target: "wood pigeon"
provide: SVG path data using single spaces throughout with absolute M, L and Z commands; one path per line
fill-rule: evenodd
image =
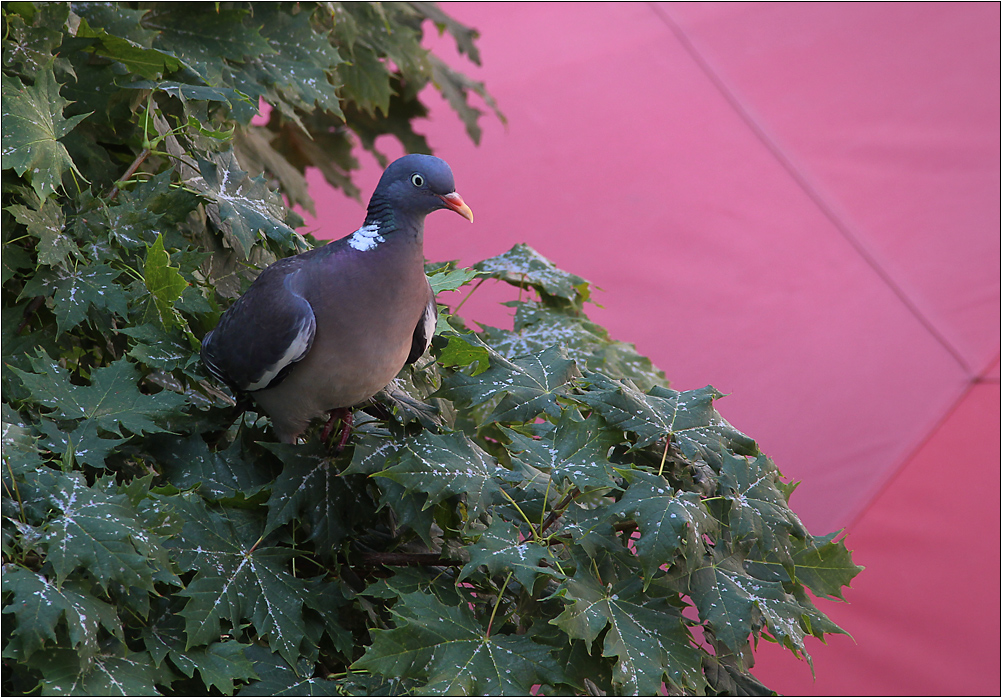
M 455 191 L 453 175 L 447 163 L 430 155 L 411 154 L 394 161 L 384 172 L 369 203 L 364 225 L 350 235 L 313 250 L 277 261 L 264 270 L 245 293 L 222 316 L 216 328 L 203 338 L 201 360 L 213 375 L 236 390 L 250 393 L 271 419 L 278 439 L 293 444 L 312 419 L 331 413 L 350 420 L 350 407 L 365 401 L 389 384 L 405 365 L 415 362 L 429 347 L 436 323 L 437 309 L 434 295 L 424 272 L 423 237 L 425 215 L 439 209 L 448 208 L 473 222 L 473 213 Z M 343 431 L 342 445 L 347 437 L 350 421 Z

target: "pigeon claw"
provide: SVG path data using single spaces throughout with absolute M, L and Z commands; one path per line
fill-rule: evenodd
M 335 453 L 340 453 L 344 448 L 347 443 L 352 430 L 353 422 L 353 414 L 350 408 L 340 408 L 330 412 L 330 417 L 322 431 L 321 436 L 321 442 L 327 442 L 331 434 L 333 426 L 336 420 L 340 419 L 341 423 L 341 428 L 339 441 L 336 448 Z

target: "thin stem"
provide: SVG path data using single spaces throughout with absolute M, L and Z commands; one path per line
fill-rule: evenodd
M 18 488 L 17 481 L 9 461 L 6 464 L 8 470 L 11 476 L 11 482 L 13 486 L 15 495 L 19 505 L 21 513 L 22 522 L 27 523 L 27 519 L 24 508 L 23 502 Z
M 548 478 L 547 488 L 546 489 L 544 499 L 544 506 L 541 511 L 541 520 L 540 524 L 541 528 L 541 535 L 543 531 L 544 512 L 549 499 L 549 491 L 553 480 L 552 478 Z
M 490 618 L 485 635 L 485 639 L 490 637 L 492 625 L 501 602 L 505 590 L 512 576 L 512 571 L 509 571 L 504 583 L 498 593 L 495 605 Z
M 475 291 L 486 281 L 487 277 L 482 277 L 478 282 L 467 294 L 456 307 L 452 312 L 453 315 L 459 312 L 459 310 Z
M 248 551 L 245 555 L 245 558 L 250 556 L 257 548 L 261 544 L 265 537 L 262 535 Z
M 145 277 L 139 273 L 139 272 L 129 265 L 119 261 L 124 272 L 125 271 L 138 281 L 145 281 Z
M 671 437 L 671 435 L 667 435 L 665 441 L 665 446 L 661 460 L 657 476 L 662 476 L 664 466 Z
M 534 541 L 539 541 L 540 537 L 533 525 L 532 521 L 523 511 L 511 496 L 503 489 L 499 490 L 512 504 L 517 510 L 531 529 Z

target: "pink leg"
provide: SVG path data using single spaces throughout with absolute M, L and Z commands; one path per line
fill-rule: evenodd
M 353 412 L 349 409 L 345 409 L 345 414 L 342 418 L 342 427 L 340 439 L 336 451 L 338 454 L 342 451 L 346 444 L 352 431 L 353 423 Z
M 343 449 L 351 432 L 353 421 L 353 415 L 350 408 L 340 408 L 330 412 L 330 417 L 321 434 L 321 441 L 326 442 L 330 436 L 335 421 L 341 419 L 342 427 L 339 443 L 336 450 L 339 454 Z

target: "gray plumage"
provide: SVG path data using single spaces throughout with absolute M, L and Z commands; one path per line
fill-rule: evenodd
M 426 214 L 447 207 L 472 221 L 472 213 L 455 192 L 452 173 L 444 161 L 427 155 L 408 155 L 387 167 L 372 197 L 363 226 L 350 235 L 310 251 L 277 261 L 261 273 L 245 294 L 224 313 L 215 329 L 203 338 L 201 356 L 209 371 L 236 390 L 248 392 L 271 418 L 278 438 L 293 443 L 313 418 L 363 402 L 385 387 L 407 363 L 414 363 L 429 346 L 436 319 L 436 301 L 424 273 L 423 228 Z

